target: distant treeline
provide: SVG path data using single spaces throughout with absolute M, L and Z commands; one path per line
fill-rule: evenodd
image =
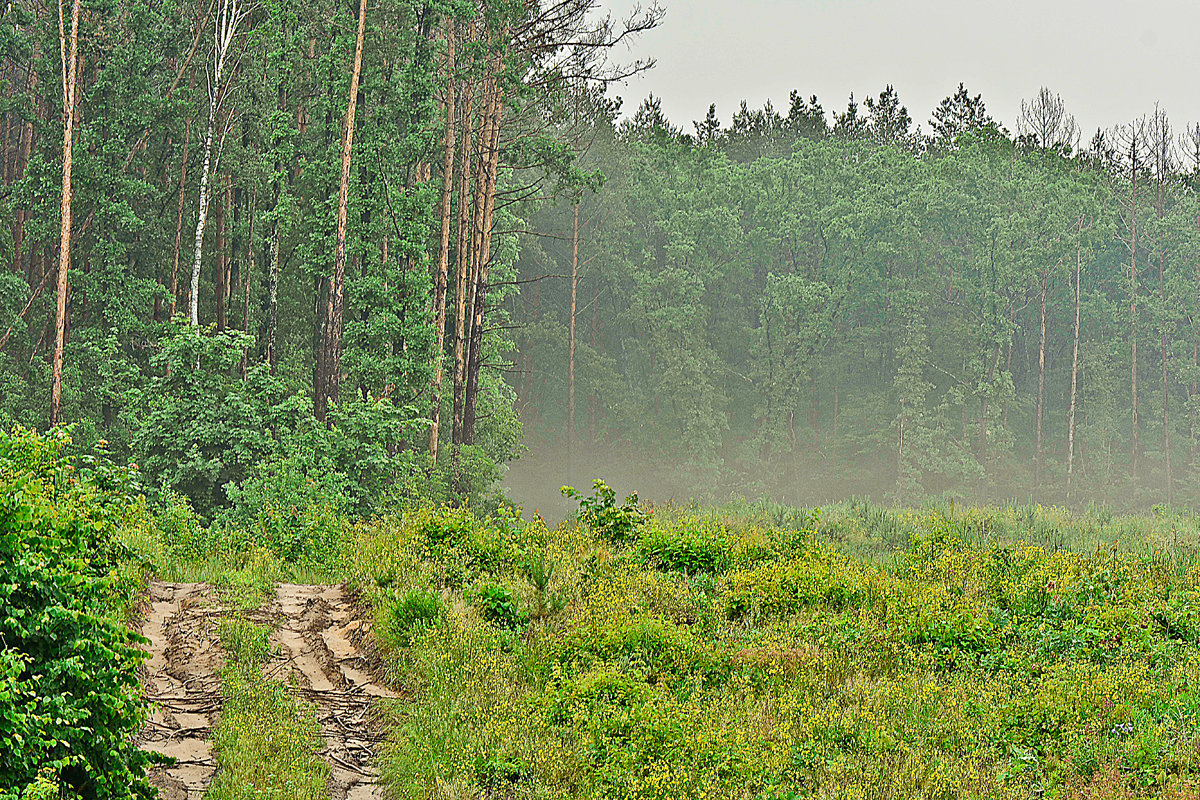
M 714 110 L 688 134 L 671 124 L 652 97 L 625 123 L 598 123 L 586 162 L 606 175 L 606 185 L 540 211 L 518 261 L 526 289 L 509 303 L 520 322 L 514 383 L 531 441 L 564 446 L 578 462 L 613 456 L 657 465 L 658 478 L 676 495 L 736 492 L 797 497 L 873 492 L 910 502 L 931 496 L 1133 505 L 1196 502 L 1200 430 L 1200 128 L 1175 129 L 1162 111 L 1096 135 L 1085 146 L 1060 97 L 1046 90 L 1025 104 L 1012 136 L 961 86 L 935 111 L 928 136 L 918 131 L 892 88 L 827 120 L 819 102 L 793 93 L 789 113 L 743 107 L 725 127 Z

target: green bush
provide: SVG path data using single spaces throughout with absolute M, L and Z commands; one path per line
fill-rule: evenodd
M 474 594 L 473 603 L 485 619 L 503 628 L 518 630 L 526 624 L 528 620 L 525 614 L 521 612 L 514 594 L 510 588 L 497 584 L 484 584 Z
M 647 517 L 645 510 L 641 508 L 637 492 L 629 495 L 623 504 L 617 504 L 615 491 L 602 480 L 597 479 L 593 482 L 594 492 L 590 497 L 586 497 L 573 487 L 563 486 L 561 490 L 564 497 L 579 500 L 579 520 L 610 541 L 615 542 L 632 541 Z
M 312 471 L 304 454 L 298 453 L 262 463 L 242 483 L 225 487 L 231 506 L 218 514 L 214 526 L 235 532 L 245 545 L 266 549 L 284 562 L 294 564 L 325 564 L 336 551 L 346 525 L 346 515 L 351 502 L 342 475 Z
M 0 799 L 18 798 L 30 787 L 56 783 L 59 797 L 109 799 L 150 796 L 144 770 L 154 757 L 139 750 L 133 741 L 144 720 L 145 705 L 138 688 L 137 668 L 145 654 L 136 646 L 143 641 L 113 617 L 114 599 L 126 592 L 115 584 L 122 550 L 112 537 L 118 511 L 134 504 L 120 471 L 107 465 L 102 457 L 80 466 L 62 455 L 68 440 L 62 433 L 45 436 L 20 430 L 0 434 Z
M 446 614 L 446 607 L 441 597 L 432 592 L 413 588 L 397 599 L 389 608 L 385 630 L 385 636 L 398 646 L 407 647 L 411 645 L 413 638 L 437 623 Z
M 680 528 L 669 530 L 653 526 L 644 532 L 638 543 L 638 550 L 646 564 L 659 569 L 677 571 L 687 574 L 707 573 L 712 575 L 723 571 L 731 564 L 730 545 L 725 529 L 718 525 L 701 521 L 687 521 Z

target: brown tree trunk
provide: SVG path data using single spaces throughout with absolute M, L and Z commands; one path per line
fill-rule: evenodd
M 278 286 L 280 259 L 280 224 L 277 216 L 274 220 L 270 247 L 267 289 L 268 294 L 265 345 L 265 354 L 270 373 L 273 377 L 277 371 L 278 357 L 276 344 L 278 321 Z
M 341 168 L 334 270 L 331 278 L 325 332 L 326 342 L 323 387 L 318 391 L 315 413 L 318 420 L 326 421 L 329 401 L 337 402 L 340 387 L 343 319 L 344 289 L 347 254 L 348 201 L 352 148 L 364 41 L 367 0 L 360 0 L 355 54 L 341 151 Z
M 472 228 L 470 194 L 473 165 L 473 123 L 472 119 L 473 87 L 466 86 L 460 112 L 462 135 L 459 178 L 459 201 L 456 252 L 455 338 L 454 357 L 455 363 L 452 432 L 452 440 L 456 445 L 462 443 L 462 431 L 466 368 L 467 302 L 467 288 L 471 272 L 470 234 Z
M 222 186 L 219 195 L 220 202 L 215 204 L 214 213 L 214 232 L 216 240 L 216 261 L 214 279 L 214 293 L 216 328 L 218 332 L 226 330 L 227 324 L 227 319 L 225 302 L 228 264 L 225 229 L 225 214 L 227 206 L 227 193 Z
M 435 275 L 433 372 L 430 415 L 429 450 L 431 464 L 437 464 L 440 433 L 440 417 L 445 339 L 449 259 L 452 217 L 452 203 L 455 178 L 454 167 L 456 144 L 456 102 L 457 88 L 454 76 L 456 65 L 454 25 L 447 23 L 447 62 L 442 192 L 439 212 L 441 223 L 438 258 Z
M 255 185 L 251 192 L 249 211 L 248 230 L 244 258 L 244 283 L 242 323 L 242 331 L 249 335 L 251 286 L 254 262 L 254 230 L 256 211 L 257 185 Z M 242 373 L 244 379 L 247 375 L 250 361 L 249 346 L 243 349 L 242 364 Z
M 590 322 L 590 345 L 595 355 L 600 355 L 599 332 L 599 322 L 598 307 L 600 284 L 598 280 L 593 282 L 592 311 Z M 594 445 L 598 442 L 598 425 L 599 403 L 598 391 L 593 378 L 593 390 L 589 398 L 588 417 L 588 424 L 589 442 Z
M 1077 263 L 1075 272 L 1073 350 L 1070 395 L 1068 413 L 1068 453 L 1067 476 L 1067 498 L 1070 502 L 1073 487 L 1075 452 L 1075 432 L 1079 363 L 1081 308 L 1081 279 L 1082 271 L 1081 240 L 1077 245 Z M 1079 232 L 1081 237 L 1083 228 L 1083 219 L 1081 216 Z
M 63 161 L 60 244 L 56 294 L 55 339 L 52 367 L 51 425 L 58 425 L 61 421 L 63 354 L 65 344 L 69 273 L 72 237 L 72 152 L 78 81 L 78 27 L 80 12 L 80 0 L 73 0 L 69 41 L 66 33 L 62 0 L 59 0 L 58 8 L 63 90 Z
M 1163 428 L 1163 440 L 1162 445 L 1166 471 L 1166 497 L 1168 506 L 1173 502 L 1173 478 L 1170 427 L 1170 413 L 1169 356 L 1167 335 L 1165 324 L 1160 332 L 1161 373 L 1163 400 L 1162 410 Z M 1161 254 L 1159 264 L 1159 277 L 1160 301 L 1165 308 L 1167 297 L 1165 287 L 1165 254 Z
M 1135 478 L 1137 474 L 1140 451 L 1139 397 L 1138 384 L 1138 313 L 1137 298 L 1138 280 L 1137 257 L 1138 222 L 1137 217 L 1137 174 L 1139 167 L 1136 140 L 1133 146 L 1131 209 L 1131 239 L 1130 243 L 1131 265 L 1130 313 L 1131 321 L 1131 385 L 1132 407 L 1131 425 L 1132 433 L 1131 456 L 1131 470 Z
M 479 378 L 482 367 L 483 324 L 486 311 L 489 276 L 492 230 L 500 151 L 499 144 L 503 104 L 502 89 L 493 81 L 488 137 L 486 168 L 482 176 L 484 183 L 482 223 L 479 227 L 480 236 L 474 296 L 468 360 L 467 383 L 464 399 L 464 443 L 473 445 L 476 422 L 476 411 Z M 495 68 L 499 73 L 499 63 Z
M 1044 275 L 1042 279 L 1040 301 L 1040 329 L 1038 363 L 1039 367 L 1038 376 L 1038 391 L 1036 409 L 1036 421 L 1034 487 L 1039 487 L 1040 483 L 1043 454 L 1043 429 L 1045 386 L 1045 371 L 1047 328 L 1046 320 L 1047 310 L 1048 275 Z
M 568 361 L 567 444 L 568 466 L 567 474 L 569 481 L 573 480 L 574 450 L 576 436 L 575 413 L 576 378 L 575 371 L 577 301 L 579 262 L 579 204 L 577 200 L 573 205 L 572 264 L 569 316 Z

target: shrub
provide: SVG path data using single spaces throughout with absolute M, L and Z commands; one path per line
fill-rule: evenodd
M 289 456 L 260 464 L 242 483 L 225 487 L 232 506 L 218 514 L 216 526 L 235 532 L 250 545 L 267 549 L 284 562 L 296 564 L 323 564 L 335 553 L 346 524 L 345 517 L 350 501 L 341 475 L 312 470 L 308 464 L 309 457 L 297 451 Z
M 436 593 L 419 589 L 412 589 L 399 598 L 390 606 L 386 619 L 385 635 L 396 645 L 405 647 L 409 646 L 416 635 L 436 624 L 446 614 L 446 605 Z
M 521 612 L 512 590 L 505 586 L 490 583 L 484 585 L 474 593 L 473 603 L 485 619 L 503 628 L 518 630 L 523 627 L 527 621 L 526 615 Z
M 739 570 L 730 576 L 726 604 L 727 615 L 733 620 L 746 616 L 759 617 L 790 613 L 808 607 L 820 606 L 837 609 L 862 603 L 869 589 L 869 576 L 861 566 L 838 554 L 811 547 L 806 555 L 792 559 L 768 562 L 752 569 Z
M 0 799 L 17 798 L 28 787 L 57 783 L 57 795 L 102 800 L 149 796 L 144 770 L 154 757 L 137 749 L 133 739 L 144 720 L 145 704 L 140 695 L 136 670 L 144 655 L 136 645 L 143 641 L 105 613 L 112 608 L 120 548 L 112 538 L 110 511 L 133 503 L 124 486 L 110 482 L 110 469 L 97 462 L 87 476 L 75 476 L 76 464 L 63 455 L 66 435 L 43 436 L 20 430 L 0 434 Z
M 730 563 L 730 545 L 724 529 L 717 525 L 700 521 L 686 521 L 679 529 L 669 530 L 653 527 L 643 533 L 638 545 L 638 550 L 646 564 L 660 569 L 679 571 L 686 574 L 707 573 L 711 574 L 724 571 Z
M 572 487 L 564 486 L 561 490 L 564 497 L 579 500 L 579 520 L 611 542 L 623 542 L 632 540 L 648 516 L 639 504 L 638 494 L 634 493 L 628 496 L 623 504 L 617 504 L 615 491 L 602 480 L 597 479 L 593 482 L 594 492 L 590 497 L 584 497 L 582 493 Z

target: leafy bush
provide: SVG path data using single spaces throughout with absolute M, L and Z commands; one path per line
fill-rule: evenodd
M 419 589 L 411 589 L 401 596 L 390 606 L 384 633 L 387 638 L 397 645 L 406 647 L 410 645 L 414 637 L 437 623 L 446 614 L 446 606 L 441 597 L 432 592 Z
M 638 550 L 646 564 L 661 569 L 678 571 L 687 574 L 707 573 L 712 574 L 722 572 L 729 566 L 731 560 L 730 545 L 726 531 L 718 525 L 702 521 L 687 521 L 679 528 L 665 529 L 653 525 L 643 533 L 638 543 Z
M 474 592 L 473 603 L 485 619 L 503 628 L 518 630 L 524 626 L 528 620 L 526 615 L 521 611 L 511 588 L 497 584 L 487 583 Z
M 647 513 L 640 507 L 637 493 L 630 494 L 622 504 L 617 504 L 615 491 L 602 480 L 597 479 L 593 482 L 594 492 L 590 497 L 586 497 L 573 487 L 565 486 L 560 489 L 564 497 L 579 500 L 578 519 L 609 541 L 616 542 L 632 541 L 647 517 Z
M 747 616 L 755 618 L 793 612 L 807 607 L 824 607 L 836 610 L 862 603 L 870 590 L 871 573 L 845 556 L 818 548 L 812 548 L 806 557 L 768 562 L 750 569 L 740 570 L 730 575 L 725 607 L 730 618 L 737 619 Z
M 267 549 L 284 562 L 294 564 L 324 564 L 335 552 L 346 525 L 346 515 L 350 502 L 342 478 L 336 474 L 314 472 L 307 465 L 307 459 L 299 452 L 286 457 L 265 462 L 254 469 L 253 473 L 239 484 L 226 487 L 231 506 L 217 515 L 215 526 L 236 532 L 242 544 Z
M 136 671 L 144 655 L 136 646 L 143 641 L 113 618 L 114 597 L 125 593 L 114 585 L 122 552 L 112 533 L 120 509 L 134 504 L 127 485 L 128 474 L 95 458 L 83 471 L 62 453 L 69 439 L 60 432 L 45 437 L 20 429 L 0 435 L 0 798 L 17 798 L 29 786 L 55 783 L 61 796 L 99 799 L 149 796 L 144 773 L 153 756 L 138 750 L 133 741 L 144 719 L 145 705 L 140 696 Z

